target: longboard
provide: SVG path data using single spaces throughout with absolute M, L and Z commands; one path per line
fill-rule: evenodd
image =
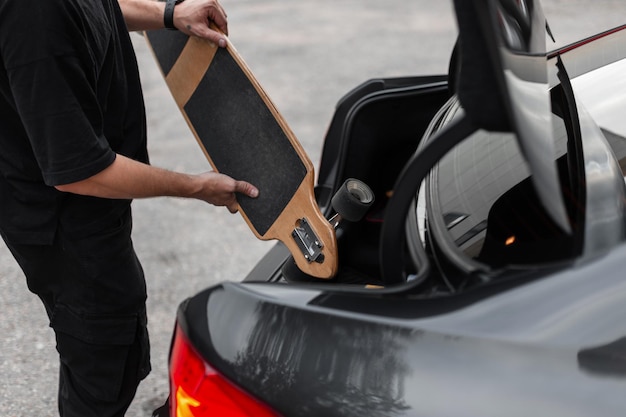
M 238 194 L 239 211 L 256 237 L 262 240 L 279 240 L 288 248 L 298 266 L 303 272 L 318 278 L 332 278 L 338 270 L 337 245 L 334 227 L 321 213 L 314 196 L 314 167 L 299 141 L 230 41 L 224 49 L 208 41 L 172 30 L 156 30 L 143 33 L 176 103 L 204 154 L 215 171 L 255 184 L 260 192 L 256 200 Z

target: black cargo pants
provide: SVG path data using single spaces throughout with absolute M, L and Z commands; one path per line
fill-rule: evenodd
M 60 362 L 59 392 L 58 397 L 59 412 L 62 417 L 104 417 L 123 416 L 135 395 L 138 384 L 150 372 L 149 347 L 145 309 L 146 291 L 144 275 L 131 241 L 132 220 L 130 210 L 114 222 L 83 233 L 69 233 L 59 230 L 53 245 L 15 245 L 3 238 L 25 274 L 29 289 L 42 300 L 55 333 Z

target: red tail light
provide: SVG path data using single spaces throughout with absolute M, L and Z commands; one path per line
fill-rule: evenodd
M 198 355 L 181 330 L 177 327 L 170 359 L 170 417 L 202 417 L 206 416 L 233 417 L 280 417 L 276 413 L 260 402 L 243 391 L 217 372 Z

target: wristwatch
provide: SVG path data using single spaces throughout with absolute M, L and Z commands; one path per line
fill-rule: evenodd
M 174 17 L 174 9 L 176 5 L 181 3 L 185 0 L 165 0 L 164 19 L 164 24 L 166 28 L 171 29 L 178 29 L 174 25 L 173 19 Z

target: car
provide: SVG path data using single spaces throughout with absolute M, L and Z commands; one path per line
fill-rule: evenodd
M 192 295 L 179 306 L 170 352 L 170 399 L 155 415 L 188 416 L 387 416 L 623 416 L 626 405 L 626 181 L 626 24 L 549 52 L 545 44 L 552 34 L 537 0 L 454 0 L 459 33 L 447 75 L 370 79 L 346 94 L 338 104 L 325 138 L 316 187 L 316 199 L 327 218 L 335 213 L 331 199 L 347 179 L 357 178 L 370 186 L 376 201 L 361 220 L 338 224 L 339 272 L 329 281 L 302 274 L 283 245 L 275 244 L 241 282 L 225 282 Z

